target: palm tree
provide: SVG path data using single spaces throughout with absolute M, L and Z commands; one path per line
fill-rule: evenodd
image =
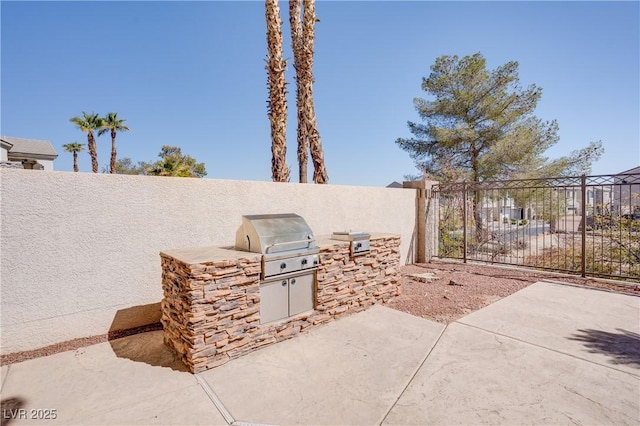
M 191 171 L 189 165 L 182 163 L 174 161 L 171 159 L 165 159 L 157 162 L 147 169 L 145 172 L 153 176 L 160 176 L 183 177 L 196 177 Z
M 286 62 L 283 58 L 282 39 L 280 12 L 277 0 L 265 0 L 268 51 L 267 64 L 268 79 L 267 84 L 269 91 L 268 112 L 271 128 L 272 150 L 272 180 L 278 182 L 286 182 L 289 178 L 289 169 L 286 164 L 286 124 L 287 116 L 285 72 Z
M 103 121 L 98 114 L 88 114 L 82 111 L 83 117 L 71 117 L 70 122 L 74 124 L 83 132 L 87 132 L 88 148 L 92 163 L 92 169 L 93 173 L 98 173 L 98 164 L 96 146 L 93 131 L 96 130 L 101 129 L 103 125 Z
M 294 55 L 294 69 L 295 67 L 297 118 L 298 122 L 297 131 L 297 136 L 298 148 L 297 152 L 299 169 L 299 183 L 307 183 L 308 155 L 308 136 L 306 122 L 304 114 L 304 90 L 302 86 L 302 57 L 304 56 L 303 47 L 302 32 L 300 0 L 289 0 L 289 16 L 292 44 L 292 48 Z
M 303 20 L 302 49 L 303 55 L 301 59 L 301 67 L 303 70 L 302 80 L 301 84 L 304 89 L 304 115 L 306 119 L 307 130 L 307 134 L 312 161 L 314 165 L 314 182 L 318 184 L 324 184 L 328 182 L 328 176 L 324 160 L 323 150 L 318 129 L 313 98 L 313 64 L 315 29 L 315 24 L 318 20 L 315 13 L 315 0 L 303 0 Z
M 180 147 L 174 146 L 164 145 L 159 155 L 160 160 L 153 164 L 147 164 L 144 172 L 149 175 L 158 176 L 189 177 L 196 177 L 201 178 L 207 175 L 204 162 L 198 163 L 196 159 L 188 155 L 183 154 Z
M 128 131 L 129 129 L 124 123 L 127 119 L 120 119 L 117 117 L 117 113 L 111 112 L 107 114 L 107 116 L 103 118 L 103 124 L 102 128 L 98 132 L 98 136 L 100 136 L 109 130 L 110 132 L 112 144 L 111 147 L 110 168 L 109 173 L 115 173 L 116 161 L 117 154 L 116 151 L 116 136 L 118 131 L 121 132 Z
M 81 143 L 73 142 L 75 143 L 70 143 L 62 145 L 65 151 L 66 152 L 71 152 L 73 155 L 73 160 L 74 172 L 78 172 L 79 171 L 78 164 L 77 160 L 78 152 L 84 150 L 84 144 L 79 144 Z
M 315 0 L 303 0 L 303 10 L 302 14 L 303 24 L 300 20 L 301 11 L 300 0 L 289 0 L 290 24 L 294 57 L 294 66 L 296 71 L 298 120 L 298 151 L 299 173 L 301 183 L 307 183 L 307 168 L 308 154 L 306 150 L 310 150 L 314 168 L 314 183 L 328 183 L 328 178 L 324 160 L 323 151 L 318 130 L 313 98 L 313 74 L 312 70 L 313 64 L 315 29 L 315 23 L 318 21 L 315 14 Z

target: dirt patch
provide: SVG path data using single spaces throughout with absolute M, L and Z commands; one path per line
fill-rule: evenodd
M 408 265 L 401 268 L 402 294 L 388 303 L 387 306 L 410 314 L 443 323 L 450 323 L 474 311 L 484 307 L 538 281 L 547 280 L 629 294 L 640 295 L 640 285 L 631 283 L 614 283 L 609 280 L 605 281 L 590 278 L 586 279 L 559 274 L 553 274 L 512 268 L 435 261 L 431 263 Z M 420 275 L 414 278 L 410 275 Z

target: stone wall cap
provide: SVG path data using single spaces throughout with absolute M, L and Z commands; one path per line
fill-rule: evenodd
M 179 249 L 163 250 L 159 254 L 173 258 L 186 264 L 199 264 L 215 262 L 226 260 L 233 260 L 246 259 L 250 261 L 261 262 L 261 254 L 244 251 L 235 250 L 233 246 L 224 247 L 216 246 L 208 246 L 202 247 Z
M 400 234 L 384 233 L 371 233 L 371 240 L 379 239 L 394 238 L 400 238 Z

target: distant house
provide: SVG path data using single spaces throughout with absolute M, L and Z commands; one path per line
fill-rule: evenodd
M 403 188 L 403 184 L 396 181 L 394 181 L 386 186 L 386 188 Z
M 613 187 L 609 185 L 605 185 L 598 187 L 588 187 L 586 196 L 587 206 L 591 208 L 587 212 L 587 216 L 592 212 L 595 214 L 605 214 L 611 210 L 613 193 Z
M 640 166 L 613 175 L 613 184 L 601 184 L 603 185 L 591 184 L 586 187 L 585 201 L 586 201 L 584 212 L 587 216 L 594 214 L 627 214 L 640 211 Z M 581 188 L 577 187 L 571 187 L 562 189 L 566 202 L 565 201 L 566 214 L 570 214 L 583 215 L 583 210 L 581 204 Z
M 54 161 L 58 155 L 50 142 L 45 140 L 39 140 L 0 136 L 0 165 L 3 167 L 8 167 L 50 171 L 54 170 Z
M 533 205 L 529 204 L 525 206 L 519 206 L 515 200 L 507 193 L 499 197 L 489 197 L 483 196 L 478 207 L 483 220 L 488 222 L 501 220 L 499 221 L 514 219 L 525 219 L 532 220 L 535 216 L 535 209 Z
M 581 204 L 582 191 L 581 187 L 559 187 L 554 189 L 556 195 L 555 202 L 558 203 L 558 207 L 564 207 L 564 215 L 582 215 L 583 209 L 582 202 Z M 587 194 L 587 201 L 589 198 L 589 194 Z M 559 209 L 557 213 L 561 213 Z
M 640 213 L 640 166 L 618 173 L 614 177 L 615 189 L 613 195 L 613 209 L 620 214 Z

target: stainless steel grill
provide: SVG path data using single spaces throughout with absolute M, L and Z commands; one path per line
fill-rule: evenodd
M 286 214 L 251 215 L 242 216 L 242 224 L 236 234 L 236 249 L 262 254 L 261 288 L 261 303 L 260 307 L 261 323 L 271 322 L 313 309 L 315 282 L 315 272 L 319 263 L 319 250 L 315 243 L 313 233 L 304 219 L 296 214 L 288 213 Z
M 253 215 L 242 216 L 242 224 L 236 234 L 236 249 L 263 254 L 262 263 L 262 280 L 277 275 L 317 268 L 319 250 L 315 243 L 313 233 L 304 219 L 300 215 L 288 213 L 287 214 Z

